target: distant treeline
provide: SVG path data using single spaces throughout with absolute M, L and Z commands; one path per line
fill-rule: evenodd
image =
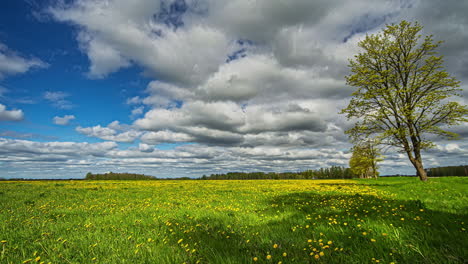
M 85 180 L 241 180 L 264 179 L 347 179 L 358 178 L 358 175 L 353 174 L 350 168 L 339 166 L 333 166 L 328 168 L 322 168 L 315 170 L 308 170 L 301 172 L 285 172 L 279 173 L 271 172 L 267 173 L 263 172 L 230 172 L 223 174 L 212 174 L 208 176 L 204 175 L 199 178 L 191 178 L 187 177 L 177 178 L 159 178 L 142 174 L 128 173 L 116 173 L 112 172 L 101 174 L 86 173 Z M 439 167 L 426 169 L 429 177 L 458 176 L 468 176 L 468 165 L 462 166 L 455 166 Z M 392 175 L 395 176 L 406 176 L 404 175 Z M 410 177 L 415 175 L 406 175 Z
M 459 166 L 451 166 L 439 167 L 425 169 L 429 177 L 434 177 L 455 176 L 468 176 L 468 165 L 461 165 Z
M 116 173 L 112 172 L 101 174 L 93 174 L 90 172 L 86 174 L 85 180 L 153 180 L 158 179 L 155 177 L 142 174 L 126 173 Z
M 261 172 L 231 172 L 224 174 L 212 174 L 209 176 L 204 175 L 199 179 L 204 180 L 219 180 L 232 179 L 239 180 L 262 179 L 348 179 L 357 177 L 357 175 L 354 175 L 349 168 L 338 166 L 333 166 L 329 168 L 323 168 L 316 170 L 309 170 L 301 172 L 285 172 L 279 173 L 271 172 L 267 173 Z

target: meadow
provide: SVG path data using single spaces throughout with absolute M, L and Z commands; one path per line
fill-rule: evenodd
M 149 181 L 0 181 L 0 263 L 468 263 L 468 257 L 468 178 L 432 178 L 426 184 L 415 178 L 383 178 L 376 180 L 236 180 Z

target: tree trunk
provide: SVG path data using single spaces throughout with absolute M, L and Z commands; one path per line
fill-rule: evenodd
M 411 157 L 411 153 L 409 151 L 408 154 L 411 162 L 415 168 L 417 173 L 417 175 L 421 181 L 427 181 L 428 179 L 426 171 L 424 169 L 422 161 L 420 145 L 420 142 L 417 137 L 413 136 L 411 138 L 413 146 L 413 148 L 414 158 Z
M 417 159 L 414 159 L 413 165 L 416 169 L 417 175 L 420 179 L 422 181 L 427 181 L 428 179 L 427 174 L 423 167 L 423 165 L 421 161 Z

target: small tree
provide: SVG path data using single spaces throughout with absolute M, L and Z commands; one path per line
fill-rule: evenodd
M 443 68 L 443 61 L 442 56 L 437 56 L 436 49 L 441 42 L 434 43 L 432 36 L 427 36 L 422 40 L 419 34 L 422 28 L 419 24 L 402 21 L 399 25 L 388 25 L 382 33 L 368 36 L 357 45 L 365 51 L 356 55 L 349 65 L 352 74 L 346 77 L 347 84 L 358 88 L 354 93 L 349 105 L 341 111 L 350 119 L 357 117 L 358 121 L 353 128 L 347 131 L 351 138 L 359 138 L 374 137 L 389 145 L 397 148 L 407 155 L 422 181 L 427 181 L 427 176 L 423 166 L 421 151 L 434 145 L 432 141 L 424 136 L 428 134 L 433 134 L 450 138 L 456 138 L 457 134 L 445 130 L 444 126 L 456 125 L 467 121 L 468 108 L 456 102 L 449 101 L 450 96 L 458 96 L 459 81 L 449 75 Z
M 358 143 L 352 149 L 353 153 L 349 163 L 352 172 L 360 178 L 376 178 L 379 176 L 377 162 L 381 161 L 381 155 L 376 143 L 372 140 L 369 140 Z

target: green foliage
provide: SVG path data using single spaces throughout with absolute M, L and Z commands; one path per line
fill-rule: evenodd
M 379 150 L 373 141 L 368 141 L 357 143 L 352 149 L 353 153 L 351 158 L 349 162 L 350 166 L 352 172 L 360 178 L 377 178 L 379 174 L 378 169 L 377 162 L 382 161 L 381 155 Z
M 349 66 L 352 74 L 346 77 L 347 84 L 358 88 L 354 93 L 349 105 L 341 111 L 350 119 L 357 118 L 358 122 L 348 132 L 352 138 L 375 137 L 383 142 L 399 149 L 406 153 L 423 181 L 425 174 L 422 163 L 421 150 L 433 147 L 433 143 L 425 134 L 433 134 L 450 138 L 456 138 L 456 134 L 443 128 L 467 122 L 468 108 L 453 101 L 449 101 L 452 96 L 459 96 L 459 82 L 444 70 L 442 56 L 437 56 L 436 50 L 441 42 L 434 43 L 432 36 L 426 36 L 423 40 L 419 34 L 422 28 L 419 24 L 403 21 L 397 25 L 390 25 L 379 34 L 368 36 L 357 45 L 365 51 L 355 56 L 354 60 L 350 60 Z
M 127 173 L 116 173 L 110 172 L 102 174 L 93 174 L 89 171 L 86 175 L 85 180 L 153 180 L 158 179 L 155 177 L 141 174 Z
M 463 165 L 465 166 L 459 165 L 461 166 L 453 166 L 439 167 L 431 168 L 427 169 L 427 173 L 429 177 L 433 177 L 454 176 L 468 176 L 468 165 Z
M 329 168 L 322 168 L 315 170 L 309 170 L 301 172 L 286 172 L 278 173 L 272 172 L 268 173 L 260 172 L 231 172 L 224 174 L 212 174 L 209 176 L 203 176 L 199 179 L 206 180 L 242 180 L 265 179 L 350 179 L 355 177 L 355 173 L 354 175 L 349 168 L 338 166 L 333 166 Z

